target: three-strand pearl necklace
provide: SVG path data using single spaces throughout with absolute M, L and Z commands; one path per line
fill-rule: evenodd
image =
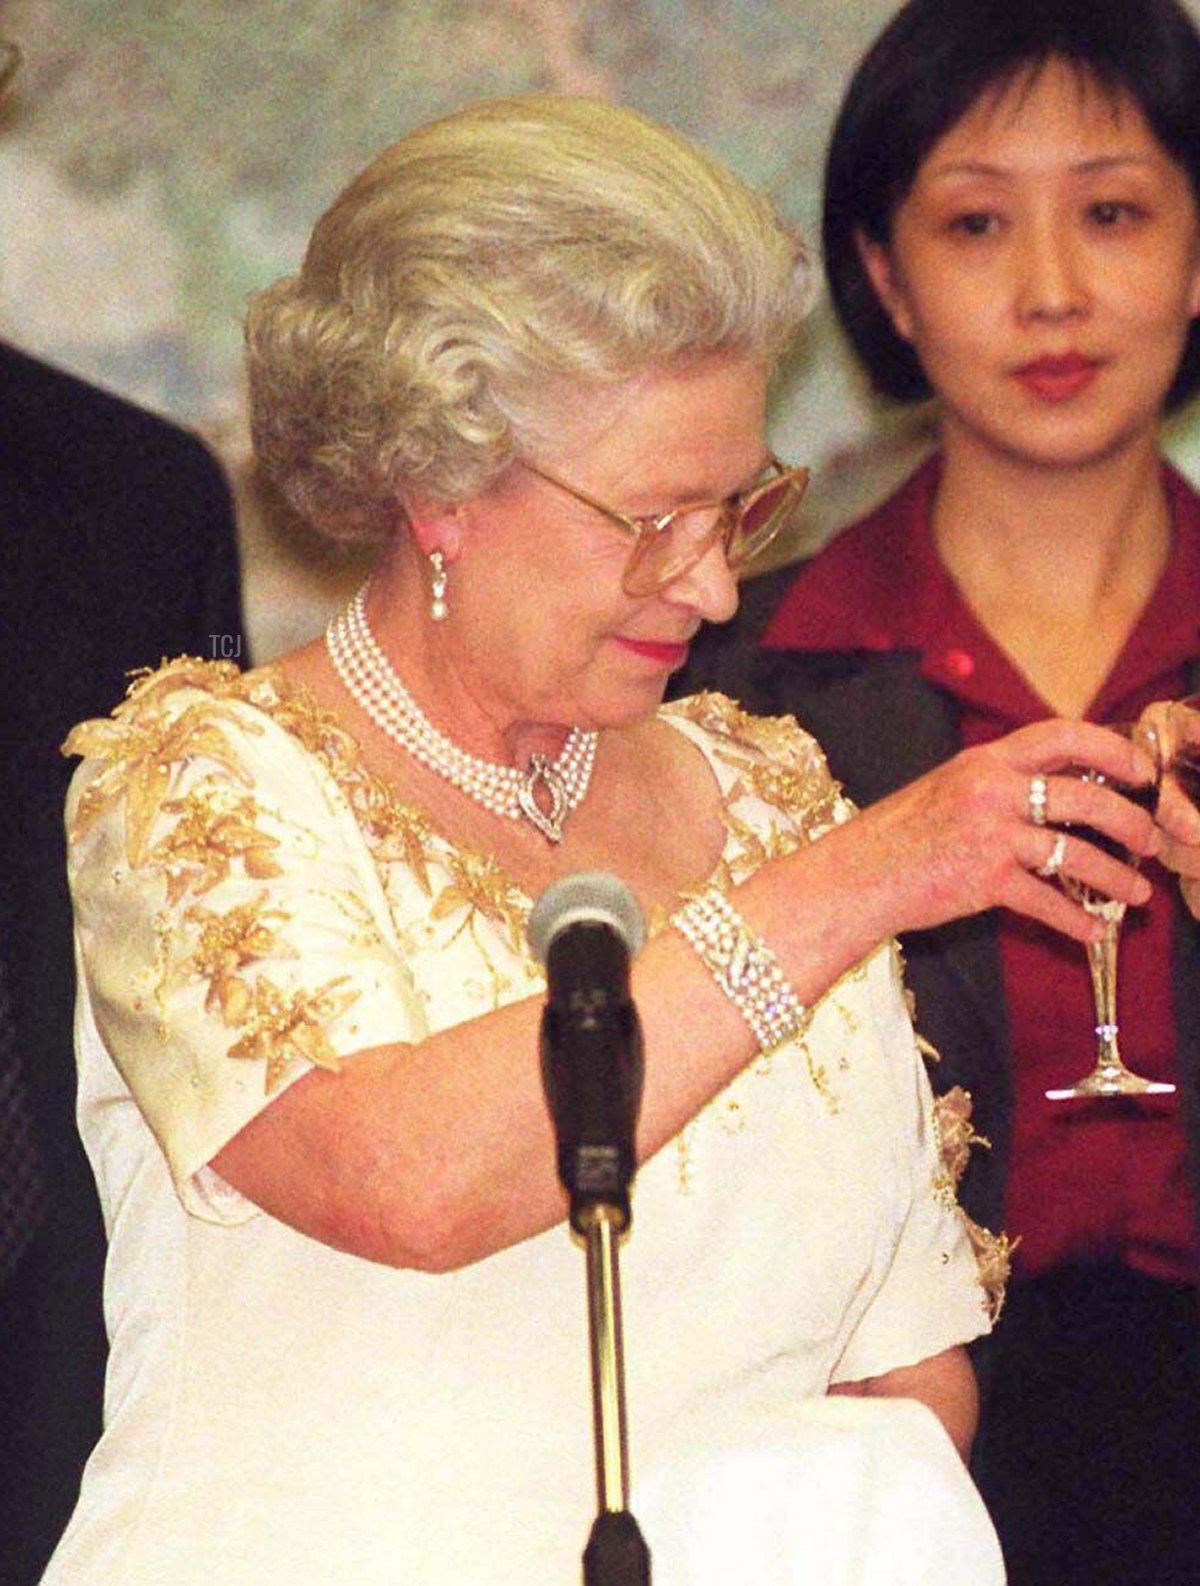
M 476 757 L 459 748 L 432 724 L 409 694 L 373 634 L 366 615 L 366 585 L 326 628 L 326 645 L 335 670 L 346 689 L 379 728 L 408 753 L 490 812 L 507 818 L 528 820 L 549 842 L 560 842 L 565 817 L 582 802 L 590 783 L 599 733 L 573 727 L 556 759 L 534 752 L 526 771 Z M 547 808 L 537 801 L 540 792 Z

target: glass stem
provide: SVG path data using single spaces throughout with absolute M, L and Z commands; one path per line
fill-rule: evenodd
M 1121 1068 L 1122 1062 L 1118 1047 L 1118 1029 L 1116 999 L 1119 936 L 1121 916 L 1104 918 L 1104 934 L 1099 941 L 1089 943 L 1087 947 L 1096 1014 L 1096 1033 L 1098 1044 L 1098 1060 L 1104 1067 Z

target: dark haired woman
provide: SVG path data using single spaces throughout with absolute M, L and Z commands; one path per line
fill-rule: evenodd
M 958 750 L 1051 714 L 1114 722 L 1134 716 L 1147 701 L 1200 688 L 1200 501 L 1159 453 L 1162 417 L 1200 385 L 1200 38 L 1174 0 L 912 0 L 861 62 L 836 123 L 827 170 L 824 246 L 833 297 L 844 326 L 879 389 L 898 400 L 940 399 L 940 447 L 894 496 L 791 576 L 745 682 L 745 660 L 694 664 L 687 687 L 717 675 L 755 710 L 792 711 L 817 735 L 854 798 L 870 803 Z M 939 1083 L 973 1091 L 978 1125 L 993 1141 L 964 1186 L 971 1213 L 1023 1236 L 1008 1314 L 998 1336 L 977 1460 L 1016 1584 L 1200 1581 L 1200 1509 L 1192 1495 L 1200 1454 L 1195 1167 L 1200 1130 L 1200 943 L 1174 888 L 1156 886 L 1152 903 L 1126 921 L 1122 947 L 1127 1044 L 1141 1072 L 1178 1083 L 1179 1100 L 1048 1103 L 1043 1092 L 1090 1067 L 1093 1017 L 1084 954 L 1030 923 L 996 915 L 913 935 L 905 943 L 920 1027 L 944 1053 Z M 777 574 L 746 602 L 760 611 L 784 586 Z

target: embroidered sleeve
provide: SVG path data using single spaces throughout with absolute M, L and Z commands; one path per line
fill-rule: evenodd
M 176 662 L 170 689 L 160 672 L 141 682 L 111 721 L 84 723 L 69 738 L 67 749 L 86 755 L 68 798 L 69 865 L 79 947 L 91 1013 L 104 1047 L 168 1159 L 185 1204 L 215 1216 L 197 1177 L 225 1143 L 280 1091 L 315 1066 L 335 1071 L 346 1056 L 375 1044 L 421 1038 L 423 1016 L 398 946 L 379 879 L 358 823 L 324 760 L 248 697 L 255 685 L 232 669 Z
M 998 1320 L 1003 1308 L 1006 1284 L 1010 1275 L 1012 1255 L 1019 1241 L 1002 1232 L 996 1234 L 976 1223 L 958 1206 L 957 1190 L 973 1149 L 990 1149 L 990 1141 L 976 1132 L 972 1123 L 972 1097 L 961 1087 L 957 1086 L 934 1098 L 933 1117 L 939 1148 L 939 1171 L 935 1180 L 936 1193 L 959 1211 L 975 1257 L 989 1315 L 993 1323 Z
M 995 1309 L 977 1259 L 967 1220 L 959 1208 L 945 1165 L 945 1140 L 938 1126 L 925 1060 L 909 1020 L 898 951 L 893 944 L 876 955 L 871 995 L 888 1060 L 877 1085 L 877 1106 L 889 1108 L 898 1151 L 894 1192 L 897 1211 L 896 1240 L 885 1275 L 845 1349 L 834 1380 L 859 1380 L 925 1359 L 989 1331 Z

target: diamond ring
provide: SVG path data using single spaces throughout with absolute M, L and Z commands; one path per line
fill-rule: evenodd
M 1032 776 L 1029 781 L 1027 797 L 1029 818 L 1036 827 L 1044 827 L 1047 822 L 1047 781 L 1045 776 L 1039 773 Z
M 1053 845 L 1045 862 L 1037 868 L 1036 874 L 1040 877 L 1050 879 L 1058 875 L 1062 868 L 1066 852 L 1067 842 L 1067 837 L 1064 832 L 1060 831 L 1055 834 Z

